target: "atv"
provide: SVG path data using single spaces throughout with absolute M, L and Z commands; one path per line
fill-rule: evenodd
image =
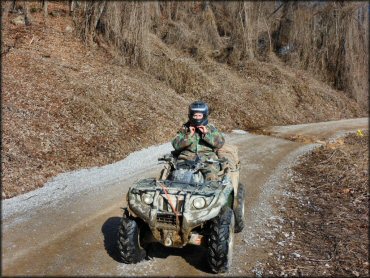
M 205 160 L 198 157 L 193 161 L 178 161 L 172 152 L 158 159 L 165 164 L 158 178 L 152 178 L 142 179 L 129 188 L 127 199 L 128 207 L 123 208 L 124 212 L 120 225 L 118 235 L 118 243 L 120 258 L 125 263 L 137 263 L 146 258 L 146 249 L 149 243 L 158 242 L 167 247 L 176 247 L 181 248 L 187 244 L 202 245 L 207 248 L 207 257 L 209 265 L 213 272 L 218 273 L 226 272 L 230 267 L 232 259 L 233 242 L 234 232 L 240 232 L 244 226 L 244 187 L 239 181 L 240 162 L 231 161 L 226 156 L 215 160 Z M 221 169 L 218 175 L 218 180 L 206 181 L 200 171 L 206 167 L 208 163 L 218 163 Z

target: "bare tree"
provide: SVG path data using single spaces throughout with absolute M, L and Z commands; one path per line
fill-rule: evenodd
M 29 3 L 31 2 L 27 1 L 23 1 L 23 6 L 25 21 L 25 23 L 27 26 L 32 24 L 32 21 L 29 8 Z
M 79 6 L 79 5 L 78 1 L 74 0 L 70 0 L 68 1 L 69 5 L 69 14 L 71 15 L 74 11 L 75 8 Z
M 48 15 L 48 1 L 46 0 L 42 0 L 43 11 L 44 13 L 44 17 L 47 17 Z

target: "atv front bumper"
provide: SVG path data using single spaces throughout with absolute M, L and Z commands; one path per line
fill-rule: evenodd
M 167 196 L 159 187 L 155 190 L 152 204 L 148 205 L 141 201 L 141 196 L 148 192 L 129 192 L 128 199 L 129 210 L 132 215 L 140 218 L 147 223 L 155 240 L 166 246 L 177 247 L 182 247 L 189 243 L 198 244 L 200 239 L 195 237 L 192 231 L 197 227 L 205 223 L 218 215 L 221 208 L 227 204 L 232 204 L 232 187 L 229 185 L 222 188 L 217 192 L 207 195 L 204 194 L 200 195 L 193 192 L 181 192 L 175 189 L 169 189 Z M 193 204 L 196 198 L 205 198 L 205 207 L 200 209 L 195 208 Z M 174 212 L 171 206 L 169 206 L 168 198 L 170 198 L 172 204 L 176 211 Z

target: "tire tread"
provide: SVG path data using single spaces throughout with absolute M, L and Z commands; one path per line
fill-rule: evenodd
M 245 200 L 245 188 L 243 184 L 239 183 L 238 190 L 236 198 L 237 198 L 237 205 L 235 209 L 234 207 L 235 221 L 235 233 L 238 233 L 242 231 L 245 225 L 245 221 L 243 213 L 240 204 L 244 204 Z
M 233 215 L 233 211 L 228 207 L 223 208 L 218 216 L 211 220 L 211 233 L 209 237 L 208 254 L 208 261 L 211 268 L 213 272 L 218 273 L 222 273 L 228 271 L 228 245 L 230 237 L 229 229 L 229 225 L 231 225 Z
M 141 261 L 146 257 L 146 253 L 145 249 L 141 248 L 138 242 L 139 238 L 139 230 L 138 223 L 133 219 L 129 218 L 124 215 L 121 221 L 118 234 L 118 244 L 120 257 L 123 262 L 129 264 L 137 263 Z

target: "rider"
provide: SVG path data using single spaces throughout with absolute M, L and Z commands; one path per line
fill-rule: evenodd
M 197 155 L 204 161 L 208 159 L 217 159 L 216 150 L 221 148 L 224 144 L 225 140 L 223 136 L 214 125 L 208 124 L 208 119 L 209 109 L 207 104 L 201 101 L 197 101 L 190 104 L 188 115 L 189 119 L 178 132 L 176 137 L 173 139 L 172 144 L 178 156 L 178 161 L 185 160 L 194 160 Z M 217 174 L 220 169 L 218 164 L 207 164 L 207 169 L 201 170 L 207 180 L 217 180 Z

